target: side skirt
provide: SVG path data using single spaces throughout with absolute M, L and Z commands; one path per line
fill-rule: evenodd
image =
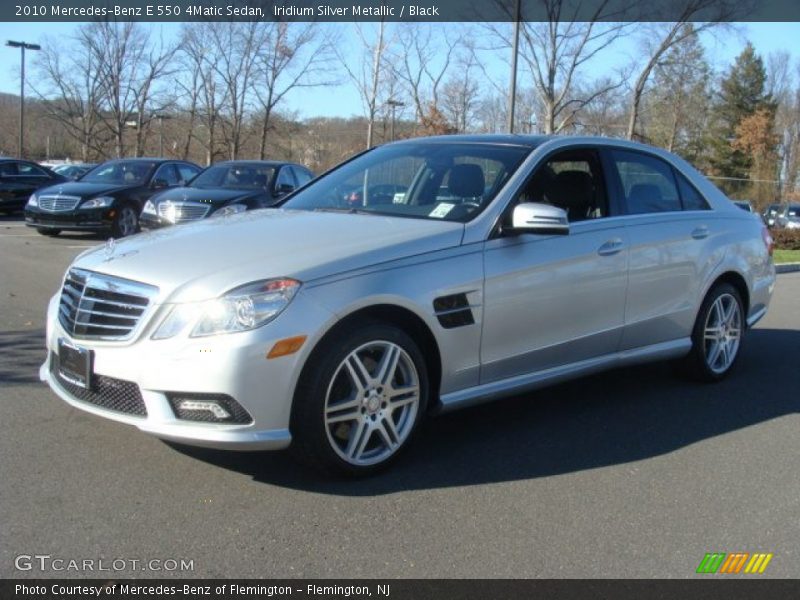
M 682 339 L 651 345 L 565 365 L 484 384 L 442 395 L 438 412 L 446 412 L 495 400 L 548 386 L 553 384 L 613 368 L 680 357 L 686 355 L 691 349 L 691 338 Z

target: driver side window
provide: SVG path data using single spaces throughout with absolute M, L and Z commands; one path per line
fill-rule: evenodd
M 554 155 L 538 168 L 525 185 L 517 198 L 517 203 L 534 202 L 552 205 L 565 210 L 571 223 L 608 216 L 608 205 L 599 157 L 596 151 L 587 149 L 563 151 Z

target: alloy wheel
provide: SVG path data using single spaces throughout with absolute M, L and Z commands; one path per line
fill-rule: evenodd
M 717 297 L 707 314 L 704 330 L 704 352 L 706 363 L 709 369 L 716 374 L 721 374 L 728 370 L 733 363 L 739 349 L 742 330 L 742 317 L 739 303 L 733 295 L 725 293 Z
M 325 427 L 329 443 L 340 458 L 354 466 L 368 466 L 383 462 L 395 453 L 405 442 L 413 429 L 420 401 L 419 375 L 412 359 L 402 347 L 390 341 L 373 341 L 362 345 L 349 353 L 337 368 L 327 390 L 325 401 Z

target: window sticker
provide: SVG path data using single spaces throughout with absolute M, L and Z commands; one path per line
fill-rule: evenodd
M 439 218 L 443 218 L 454 208 L 455 204 L 442 202 L 438 204 L 429 214 L 430 217 Z

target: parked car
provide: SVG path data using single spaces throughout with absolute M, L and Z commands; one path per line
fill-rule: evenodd
M 46 168 L 29 161 L 17 159 L 0 157 L 0 212 L 7 213 L 21 211 L 31 194 L 41 188 L 65 181 L 67 179 Z
M 753 213 L 754 209 L 752 203 L 748 200 L 731 200 L 735 205 L 746 212 Z
M 108 232 L 115 238 L 130 236 L 139 230 L 139 216 L 145 202 L 154 194 L 167 188 L 181 185 L 201 171 L 200 167 L 192 163 L 174 160 L 145 158 L 111 160 L 101 164 L 82 176 L 79 181 L 68 182 L 42 189 L 31 196 L 25 208 L 26 224 L 44 235 L 57 235 L 63 230 Z
M 275 161 L 228 161 L 210 166 L 185 186 L 170 189 L 154 196 L 146 202 L 141 215 L 141 226 L 147 230 L 200 219 L 211 216 L 220 216 L 273 205 L 287 194 L 311 180 L 314 176 L 307 168 L 297 164 Z
M 76 180 L 95 167 L 98 163 L 73 163 L 71 164 L 64 164 L 53 167 L 52 170 L 57 173 L 71 180 Z
M 766 225 L 770 228 L 774 227 L 776 224 L 776 220 L 781 213 L 786 209 L 786 205 L 781 203 L 773 203 L 768 206 L 766 210 L 762 213 L 762 217 Z
M 715 381 L 727 376 L 739 356 L 744 332 L 766 314 L 775 281 L 771 239 L 765 226 L 740 210 L 694 168 L 673 154 L 637 143 L 602 138 L 485 135 L 411 139 L 374 148 L 319 177 L 272 210 L 254 211 L 144 234 L 83 253 L 68 267 L 62 288 L 49 302 L 47 321 L 47 358 L 39 374 L 62 399 L 78 408 L 175 442 L 216 448 L 275 449 L 290 446 L 302 458 L 321 469 L 359 475 L 385 467 L 406 447 L 425 415 L 487 401 L 608 368 L 626 367 L 651 360 L 678 359 L 700 380 Z M 365 198 L 354 208 L 343 194 L 354 186 L 399 185 L 406 191 L 390 203 Z M 446 179 L 446 200 L 439 198 Z
M 779 215 L 776 220 L 776 226 L 781 228 L 792 229 L 800 229 L 800 204 L 794 203 L 787 205 Z

